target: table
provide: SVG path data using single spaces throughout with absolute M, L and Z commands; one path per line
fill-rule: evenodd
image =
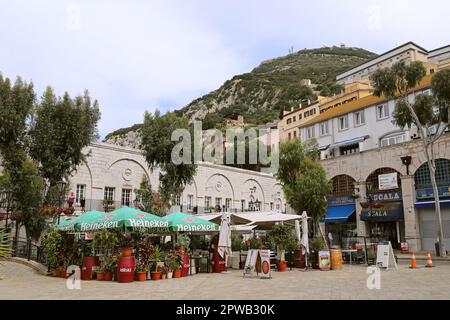
M 195 255 L 197 256 L 190 255 L 190 275 L 192 275 L 192 267 L 191 269 L 192 264 L 192 260 L 195 260 L 195 263 L 196 273 L 200 273 L 200 266 L 202 258 L 207 260 L 207 267 L 206 272 L 210 274 L 211 259 L 209 255 L 204 255 L 206 256 L 200 255 Z
M 350 259 L 350 265 L 352 265 L 352 253 L 354 253 L 358 251 L 355 249 L 344 249 L 340 251 L 343 253 L 349 253 Z

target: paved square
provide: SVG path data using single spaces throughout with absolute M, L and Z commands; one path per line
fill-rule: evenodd
M 28 267 L 20 264 L 3 261 L 0 267 L 0 276 L 5 277 L 0 282 L 0 299 L 181 299 L 254 299 L 258 300 L 271 299 L 363 299 L 450 299 L 450 263 L 443 263 L 431 269 L 423 268 L 415 270 L 408 269 L 407 265 L 401 265 L 398 271 L 385 271 L 381 273 L 381 290 L 369 290 L 366 285 L 368 277 L 365 266 L 351 266 L 345 265 L 343 271 L 310 271 L 306 272 L 294 269 L 283 273 L 273 271 L 273 279 L 263 280 L 256 278 L 242 278 L 242 271 L 236 270 L 229 274 L 199 274 L 185 278 L 155 281 L 137 282 L 126 284 L 120 284 L 115 282 L 83 281 L 81 290 L 67 290 L 65 279 L 49 277 L 40 275 Z

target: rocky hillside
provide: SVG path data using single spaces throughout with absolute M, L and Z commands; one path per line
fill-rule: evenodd
M 224 118 L 233 118 L 239 115 L 243 115 L 246 122 L 256 124 L 266 123 L 278 118 L 282 110 L 297 106 L 301 100 L 314 99 L 317 94 L 327 96 L 340 91 L 341 87 L 335 84 L 335 78 L 337 74 L 376 56 L 374 53 L 358 48 L 325 47 L 318 49 L 307 49 L 278 58 L 266 61 L 248 73 L 238 75 L 227 81 L 218 89 L 204 96 L 193 101 L 189 104 L 176 112 L 188 116 L 192 119 L 203 119 L 203 128 L 219 127 Z M 120 145 L 135 146 L 139 143 L 128 139 L 134 139 L 136 135 L 128 132 L 139 130 L 139 124 L 132 127 L 118 130 L 110 134 L 105 138 L 105 142 L 115 143 Z M 310 79 L 317 85 L 315 93 L 310 89 L 299 84 L 302 79 Z

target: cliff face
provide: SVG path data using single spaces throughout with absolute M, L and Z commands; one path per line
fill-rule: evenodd
M 374 53 L 358 48 L 325 47 L 318 49 L 307 49 L 281 57 L 263 62 L 249 73 L 238 75 L 227 81 L 218 89 L 204 96 L 193 101 L 183 108 L 175 112 L 180 115 L 186 115 L 192 120 L 196 119 L 203 120 L 203 128 L 206 129 L 220 125 L 224 118 L 235 118 L 239 115 L 244 116 L 246 122 L 257 125 L 278 119 L 282 111 L 298 105 L 303 100 L 314 99 L 317 94 L 327 96 L 339 92 L 341 88 L 334 83 L 336 75 L 376 56 Z M 133 147 L 140 145 L 139 123 L 129 128 L 120 129 L 108 135 L 104 141 L 110 143 Z M 301 79 L 310 79 L 316 86 L 313 90 L 301 84 Z

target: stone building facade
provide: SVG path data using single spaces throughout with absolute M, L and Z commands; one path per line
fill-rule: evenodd
M 220 206 L 220 210 L 235 211 L 286 211 L 286 204 L 281 185 L 271 174 L 256 172 L 207 163 L 200 163 L 192 184 L 188 185 L 181 196 L 174 198 L 171 211 L 178 211 L 202 213 L 211 211 L 211 207 Z M 159 170 L 150 171 L 140 150 L 103 143 L 92 144 L 83 151 L 87 156 L 87 161 L 80 165 L 69 181 L 71 191 L 76 195 L 76 204 L 80 208 L 80 199 L 85 198 L 85 210 L 103 210 L 103 199 L 110 199 L 116 208 L 124 205 L 133 206 L 136 196 L 135 191 L 139 186 L 144 175 L 148 177 L 154 191 L 157 191 L 159 183 Z
M 354 191 L 356 206 L 356 220 L 358 236 L 370 236 L 368 221 L 362 221 L 361 217 L 364 210 L 362 205 L 367 199 L 369 177 L 378 170 L 388 168 L 392 172 L 397 172 L 400 178 L 399 185 L 399 192 L 403 210 L 403 219 L 398 225 L 400 236 L 399 241 L 406 241 L 409 245 L 410 250 L 414 251 L 423 249 L 432 250 L 437 237 L 436 226 L 436 216 L 429 189 L 423 189 L 418 184 L 421 180 L 421 174 L 427 173 L 426 158 L 421 140 L 412 140 L 412 141 L 381 148 L 377 148 L 353 154 L 322 160 L 321 162 L 325 169 L 330 180 L 335 177 L 344 175 L 351 178 L 354 182 L 355 187 Z M 444 234 L 448 248 L 450 244 L 450 209 L 448 205 L 450 196 L 449 168 L 450 164 L 450 133 L 445 133 L 436 144 L 435 157 L 442 164 L 438 170 L 441 184 L 440 191 L 442 218 L 444 226 Z M 411 162 L 408 166 L 403 164 L 402 158 L 411 156 Z M 428 196 L 423 196 L 425 190 L 427 190 Z

